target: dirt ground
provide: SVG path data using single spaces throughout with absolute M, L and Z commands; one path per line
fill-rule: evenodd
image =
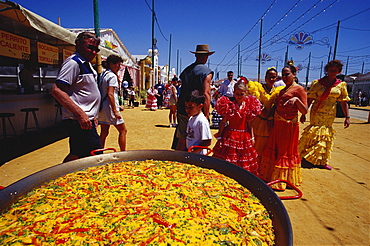
M 303 168 L 303 183 L 300 188 L 304 196 L 298 200 L 284 200 L 283 202 L 288 212 L 293 228 L 294 245 L 370 245 L 369 215 L 370 209 L 369 175 L 370 161 L 370 124 L 352 118 L 352 124 L 349 129 L 343 130 L 343 119 L 337 118 L 334 123 L 334 127 L 337 131 L 336 139 L 334 143 L 334 149 L 330 163 L 332 170 Z M 127 150 L 158 149 L 170 149 L 174 130 L 168 126 L 168 110 L 147 111 L 141 106 L 134 109 L 127 109 L 122 113 L 128 129 Z M 14 159 L 0 167 L 0 186 L 6 186 L 20 179 L 40 170 L 60 163 L 68 152 L 68 139 L 64 139 Z M 106 147 L 111 147 L 119 149 L 117 141 L 117 132 L 115 128 L 111 128 L 111 132 L 108 137 Z M 294 191 L 286 191 L 277 195 L 291 195 Z M 213 138 L 212 146 L 217 142 Z

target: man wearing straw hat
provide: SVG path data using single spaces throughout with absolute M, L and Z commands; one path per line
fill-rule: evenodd
M 204 65 L 207 61 L 209 56 L 216 52 L 212 51 L 210 53 L 208 44 L 204 44 L 200 45 L 197 45 L 195 52 L 189 51 L 194 54 L 195 54 L 196 60 L 195 62 L 184 69 L 180 76 L 182 84 L 181 91 L 178 101 L 177 106 L 178 111 L 177 112 L 178 125 L 175 132 L 174 141 L 171 148 L 178 150 L 186 151 L 186 128 L 189 117 L 187 115 L 185 109 L 185 97 L 189 94 L 194 90 L 198 90 L 205 95 L 205 100 L 203 110 L 204 115 L 209 118 L 210 105 L 211 99 L 210 86 L 213 75 L 213 71 Z

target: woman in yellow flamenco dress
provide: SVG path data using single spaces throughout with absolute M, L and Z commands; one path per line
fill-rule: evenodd
M 248 82 L 248 94 L 255 96 L 262 103 L 263 107 L 262 113 L 255 118 L 252 122 L 252 124 L 254 135 L 254 146 L 258 154 L 257 161 L 261 169 L 261 163 L 262 153 L 266 146 L 269 136 L 270 130 L 272 126 L 273 116 L 273 107 L 277 96 L 284 86 L 280 86 L 276 87 L 274 85 L 277 79 L 277 70 L 273 67 L 267 69 L 265 76 L 265 80 L 266 84 L 261 84 L 257 82 L 251 81 Z
M 328 158 L 330 160 L 334 137 L 336 132 L 332 127 L 336 114 L 336 102 L 339 101 L 345 116 L 344 127 L 345 128 L 349 127 L 350 123 L 349 111 L 347 101 L 349 101 L 346 82 L 342 82 L 336 78 L 337 74 L 341 73 L 343 65 L 340 61 L 334 60 L 325 65 L 326 76 L 318 80 L 314 80 L 308 93 L 308 107 L 313 102 L 310 114 L 310 123 L 303 131 L 299 143 L 299 151 L 301 157 L 315 166 L 325 168 L 330 170 L 332 167 L 328 165 Z M 302 115 L 301 120 L 302 124 L 306 119 Z

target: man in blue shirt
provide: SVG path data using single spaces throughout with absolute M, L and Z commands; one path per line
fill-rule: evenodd
M 205 98 L 203 109 L 203 112 L 206 118 L 209 119 L 210 106 L 211 100 L 210 86 L 213 75 L 213 71 L 205 65 L 208 59 L 208 57 L 214 53 L 209 51 L 209 47 L 208 43 L 203 45 L 197 45 L 196 51 L 191 53 L 195 54 L 196 60 L 195 62 L 184 69 L 180 76 L 181 82 L 182 83 L 181 90 L 177 105 L 178 112 L 177 113 L 178 124 L 176 130 L 172 147 L 177 150 L 181 150 L 186 151 L 186 128 L 189 118 L 186 112 L 185 107 L 185 97 L 193 92 L 191 91 L 197 90 L 206 97 Z

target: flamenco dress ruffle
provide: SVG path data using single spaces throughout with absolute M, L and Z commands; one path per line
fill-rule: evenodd
M 222 141 L 218 141 L 213 150 L 214 154 L 213 157 L 223 159 L 231 163 L 241 167 L 250 172 L 258 176 L 258 165 L 256 160 L 257 154 L 253 146 L 249 132 L 233 129 L 227 127 L 224 131 L 224 135 L 222 137 Z
M 302 136 L 300 140 L 299 147 L 299 151 L 301 155 L 301 158 L 303 158 L 309 162 L 314 165 L 319 165 L 323 166 L 328 165 L 328 161 L 331 157 L 331 153 L 333 146 L 333 141 L 335 138 L 334 136 L 336 132 L 331 126 L 324 126 L 310 125 L 305 127 L 302 133 Z
M 155 96 L 153 95 L 148 95 L 147 99 L 146 108 L 148 108 L 152 110 L 156 110 L 158 108 L 157 105 L 157 100 Z

